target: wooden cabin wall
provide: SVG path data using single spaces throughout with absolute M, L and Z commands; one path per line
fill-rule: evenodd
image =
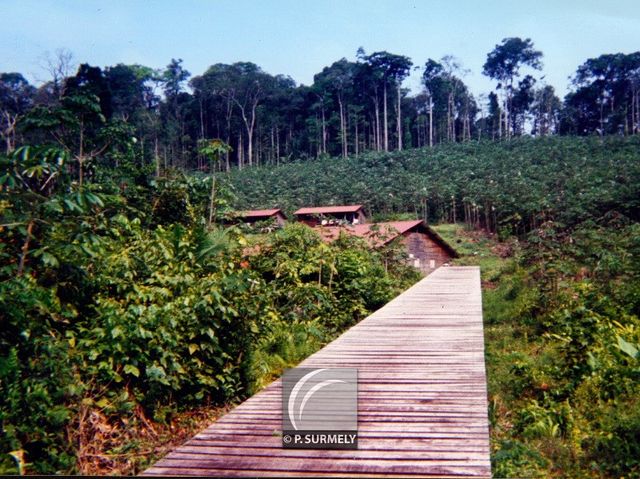
M 410 259 L 411 264 L 417 267 L 423 272 L 428 273 L 448 262 L 452 259 L 445 249 L 429 237 L 426 233 L 418 232 L 410 232 L 405 234 L 403 242 L 407 249 L 407 254 L 413 254 L 413 259 Z M 419 265 L 415 263 L 415 259 L 419 260 Z

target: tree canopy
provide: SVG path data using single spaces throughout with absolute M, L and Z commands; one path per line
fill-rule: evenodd
M 640 94 L 639 53 L 602 55 L 585 61 L 575 72 L 570 92 L 562 102 L 542 74 L 542 54 L 530 38 L 504 38 L 487 56 L 482 72 L 496 81 L 496 90 L 474 97 L 465 81 L 466 69 L 450 54 L 439 59 L 427 58 L 422 67 L 414 68 L 412 58 L 383 50 L 369 53 L 360 47 L 353 60 L 342 58 L 318 71 L 311 85 L 297 85 L 288 75 L 268 73 L 252 62 L 215 63 L 204 72 L 193 76 L 183 66 L 182 59 L 172 59 L 165 68 L 157 70 L 141 65 L 117 65 L 101 67 L 81 63 L 75 74 L 62 78 L 58 68 L 52 81 L 36 88 L 19 73 L 1 73 L 0 88 L 1 133 L 7 153 L 21 144 L 48 137 L 80 158 L 92 155 L 105 141 L 97 136 L 103 127 L 129 127 L 146 164 L 154 165 L 157 174 L 168 168 L 207 171 L 208 165 L 197 144 L 205 138 L 220 138 L 233 147 L 216 167 L 225 170 L 263 165 L 278 165 L 296 158 L 314 158 L 326 155 L 350 156 L 369 151 L 387 151 L 487 138 L 504 139 L 522 135 L 589 134 L 637 134 L 640 130 Z M 411 72 L 418 69 L 421 74 L 422 91 L 411 92 L 403 85 Z M 60 120 L 66 111 L 65 129 Z

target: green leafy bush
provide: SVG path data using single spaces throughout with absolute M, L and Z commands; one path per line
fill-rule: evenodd
M 179 175 L 146 185 L 136 184 L 120 190 L 105 177 L 102 186 L 87 182 L 81 189 L 66 177 L 63 167 L 65 155 L 50 149 L 24 149 L 5 161 L 0 208 L 6 221 L 0 228 L 0 419 L 0 472 L 32 472 L 45 473 L 94 471 L 91 456 L 104 431 L 130 427 L 149 428 L 149 421 L 167 422 L 175 411 L 205 404 L 228 404 L 243 398 L 301 360 L 418 278 L 415 272 L 402 266 L 403 259 L 367 249 L 363 243 L 345 239 L 327 246 L 313 230 L 301 224 L 282 229 L 251 248 L 238 228 L 207 228 L 205 219 L 210 201 L 208 179 Z M 219 184 L 215 210 L 222 216 L 228 196 Z M 107 441 L 113 455 L 122 453 L 124 445 Z M 139 446 L 131 439 L 132 452 Z

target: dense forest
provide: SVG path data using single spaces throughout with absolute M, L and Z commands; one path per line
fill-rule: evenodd
M 604 55 L 584 61 L 572 78 L 572 89 L 562 102 L 540 77 L 543 56 L 529 39 L 507 38 L 488 53 L 483 73 L 496 81 L 496 91 L 475 99 L 464 83 L 464 70 L 452 56 L 424 62 L 423 91 L 413 96 L 401 86 L 414 64 L 404 55 L 358 50 L 355 63 L 342 58 L 316 75 L 312 86 L 297 85 L 288 77 L 270 75 L 252 63 L 217 64 L 194 78 L 174 59 L 162 72 L 138 65 L 71 67 L 71 56 L 62 50 L 51 63 L 51 80 L 35 88 L 19 73 L 0 73 L 0 107 L 4 147 L 0 162 L 0 473 L 137 473 L 161 453 L 163 436 L 175 436 L 188 415 L 233 403 L 260 388 L 419 279 L 397 244 L 373 251 L 355 237 L 326 244 L 307 226 L 291 225 L 269 234 L 221 225 L 233 209 L 281 207 L 287 211 L 317 204 L 363 203 L 374 219 L 424 218 L 463 253 L 460 264 L 480 264 L 483 273 L 493 468 L 497 477 L 640 477 L 640 351 L 640 204 L 640 53 Z
M 218 167 L 227 170 L 322 156 L 356 156 L 365 151 L 389 151 L 482 139 L 500 140 L 522 135 L 635 135 L 640 129 L 640 52 L 607 54 L 585 60 L 572 77 L 571 89 L 562 102 L 551 85 L 544 83 L 543 56 L 530 39 L 506 38 L 488 54 L 482 73 L 496 82 L 495 90 L 474 98 L 464 81 L 467 71 L 452 54 L 415 66 L 409 57 L 384 51 L 368 53 L 359 48 L 355 62 L 342 58 L 315 75 L 312 86 L 298 85 L 288 76 L 269 74 L 253 63 L 214 64 L 201 74 L 193 77 L 176 58 L 159 71 L 142 65 L 93 66 L 82 63 L 74 74 L 72 54 L 61 50 L 49 63 L 51 80 L 35 88 L 18 72 L 0 74 L 1 135 L 8 153 L 18 144 L 55 143 L 71 151 L 75 160 L 90 170 L 93 160 L 102 154 L 120 133 L 136 138 L 136 154 L 140 162 L 154 166 L 157 172 L 168 167 L 207 170 L 207 159 L 199 152 L 198 141 L 218 137 L 232 147 Z M 422 91 L 412 94 L 401 85 L 413 69 L 422 73 Z M 118 165 L 118 158 L 111 158 L 112 165 Z

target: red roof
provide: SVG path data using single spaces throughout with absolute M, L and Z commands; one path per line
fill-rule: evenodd
M 308 207 L 302 208 L 293 213 L 295 215 L 323 214 L 341 213 L 345 213 L 356 212 L 362 209 L 362 205 L 344 205 L 342 206 L 330 206 L 312 207 Z
M 409 220 L 407 221 L 399 221 L 370 224 L 362 224 L 342 226 L 325 226 L 314 228 L 322 236 L 324 240 L 331 242 L 337 239 L 341 233 L 349 234 L 366 239 L 372 247 L 382 246 L 392 241 L 407 232 L 421 226 L 432 239 L 443 247 L 454 257 L 458 257 L 458 253 L 422 220 Z M 377 226 L 377 230 L 373 228 Z
M 401 221 L 371 224 L 363 224 L 340 226 L 324 226 L 315 229 L 327 240 L 330 241 L 337 239 L 342 232 L 366 239 L 374 246 L 386 244 L 405 232 L 422 223 L 421 219 L 411 221 Z
M 237 217 L 238 216 L 246 218 L 255 217 L 268 217 L 273 216 L 279 213 L 284 216 L 281 209 L 274 209 L 256 210 L 242 211 L 237 213 Z

